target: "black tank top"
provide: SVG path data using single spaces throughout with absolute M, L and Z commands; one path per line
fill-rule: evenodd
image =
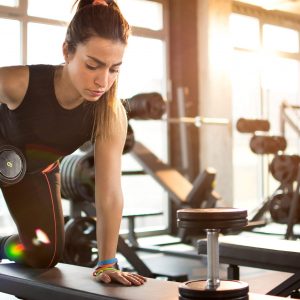
M 54 89 L 54 76 L 55 66 L 47 65 L 31 65 L 29 68 L 29 85 L 25 96 L 19 107 L 13 110 L 9 110 L 6 104 L 0 104 L 0 130 L 1 134 L 6 141 L 19 148 L 24 154 L 27 160 L 27 171 L 31 172 L 43 169 L 60 158 L 73 152 L 81 146 L 84 142 L 88 141 L 91 137 L 93 127 L 95 103 L 86 101 L 74 109 L 69 110 L 62 107 L 57 100 Z

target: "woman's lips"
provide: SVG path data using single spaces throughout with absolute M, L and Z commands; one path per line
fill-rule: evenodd
M 103 95 L 105 91 L 97 91 L 89 90 L 90 94 L 94 97 L 99 97 Z

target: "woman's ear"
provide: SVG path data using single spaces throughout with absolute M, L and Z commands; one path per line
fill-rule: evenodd
M 69 57 L 68 43 L 66 42 L 64 42 L 63 45 L 63 53 L 64 59 L 66 64 L 68 64 L 69 60 L 68 56 Z

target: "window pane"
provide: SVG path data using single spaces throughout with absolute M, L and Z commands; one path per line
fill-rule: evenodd
M 118 93 L 121 98 L 129 98 L 138 93 L 157 92 L 166 95 L 166 71 L 165 46 L 163 41 L 161 40 L 131 36 L 125 54 L 119 80 L 119 86 Z M 167 203 L 166 194 L 162 187 L 155 182 L 151 176 L 147 175 L 132 175 L 130 176 L 122 176 L 123 187 L 125 202 L 125 210 L 134 211 L 138 209 L 142 211 L 152 210 L 165 212 L 163 216 L 144 218 L 137 220 L 137 228 L 154 227 L 166 227 L 167 221 Z M 142 143 L 164 161 L 167 152 L 166 147 L 166 124 L 162 122 L 149 120 L 145 121 L 129 120 L 134 132 L 135 139 Z M 128 154 L 122 156 L 123 168 L 129 170 L 135 170 L 142 169 L 130 154 Z M 122 220 L 122 228 L 126 228 L 126 220 Z M 152 191 L 146 195 L 145 191 Z
M 21 64 L 21 49 L 20 40 L 21 42 L 20 33 L 20 22 L 15 20 L 4 19 L 0 19 L 0 29 L 1 43 L 0 54 L 1 52 L 0 59 L 0 66 L 9 65 L 17 65 Z
M 157 92 L 166 95 L 166 75 L 165 67 L 166 65 L 164 53 L 164 42 L 157 39 L 146 38 L 131 36 L 125 54 L 119 80 L 119 87 L 118 92 L 120 98 L 129 98 L 138 93 Z M 135 137 L 142 142 L 161 158 L 163 158 L 162 153 L 164 153 L 165 145 L 159 142 L 163 139 L 163 131 L 161 122 L 153 121 L 141 122 L 132 120 L 132 123 L 136 122 L 137 124 L 135 132 Z M 143 134 L 147 131 L 147 135 Z
M 120 97 L 126 98 L 131 96 L 135 93 L 156 91 L 165 93 L 165 71 L 164 42 L 157 39 L 146 38 L 131 36 L 129 39 L 128 46 L 125 53 L 119 80 L 119 87 Z
M 279 57 L 266 56 L 262 63 L 262 86 L 264 90 L 273 91 L 279 93 L 284 92 L 288 92 L 294 95 L 298 95 L 299 87 L 299 62 L 295 60 Z
M 71 19 L 72 11 L 72 5 L 73 5 L 75 1 L 73 0 L 50 0 L 52 1 L 44 0 L 29 0 L 28 3 L 28 14 L 32 16 L 40 17 L 59 20 L 63 20 L 67 21 Z
M 27 64 L 38 64 L 42 63 L 49 64 L 59 64 L 63 62 L 62 47 L 63 42 L 65 37 L 66 29 L 65 27 L 49 25 L 34 23 L 28 23 L 28 53 Z
M 137 0 L 118 0 L 117 2 L 122 12 L 131 26 L 146 28 L 154 30 L 161 30 L 163 27 L 163 4 L 151 1 Z
M 268 50 L 282 51 L 291 53 L 295 53 L 299 52 L 299 35 L 297 31 L 295 30 L 277 26 L 271 25 L 264 25 L 263 28 L 263 34 L 264 48 Z
M 300 77 L 300 66 L 299 61 L 280 57 L 270 57 L 264 60 L 263 67 L 262 80 L 263 78 L 262 86 L 264 91 L 266 91 L 265 100 L 266 104 L 268 104 L 268 118 L 270 119 L 272 126 L 272 132 L 275 134 L 280 134 L 280 121 L 279 119 L 281 102 L 286 101 L 289 103 L 293 103 L 298 105 L 299 101 L 300 93 L 299 85 Z M 292 140 L 288 140 L 288 147 L 291 141 Z
M 236 47 L 250 49 L 258 49 L 260 41 L 259 21 L 257 18 L 236 14 L 231 14 L 230 19 L 230 30 L 232 39 L 233 47 Z
M 232 93 L 233 123 L 236 124 L 237 119 L 242 117 L 247 118 L 259 118 L 261 113 L 260 88 L 259 72 L 260 70 L 258 55 L 252 53 L 241 51 L 234 51 L 232 71 Z M 260 199 L 260 187 L 257 178 L 261 178 L 260 169 L 260 158 L 251 152 L 249 145 L 249 135 L 242 134 L 234 130 L 233 135 L 234 144 L 233 151 L 234 177 L 234 197 L 237 206 L 243 206 L 250 210 L 256 208 Z
M 17 0 L 0 0 L 0 5 L 13 7 L 17 7 L 19 5 L 19 1 Z

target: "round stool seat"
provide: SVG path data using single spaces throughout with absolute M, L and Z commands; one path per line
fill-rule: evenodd
M 247 283 L 240 281 L 234 280 L 230 281 L 224 280 L 220 281 L 220 285 L 215 289 L 207 289 L 207 284 L 205 280 L 195 280 L 193 281 L 189 281 L 184 283 L 179 286 L 179 292 L 181 300 L 191 300 L 195 299 L 212 300 L 218 299 L 227 300 L 244 300 L 248 299 L 249 287 Z
M 211 229 L 224 229 L 241 228 L 247 225 L 247 210 L 234 208 L 208 208 L 206 209 L 182 209 L 177 211 L 177 223 L 178 227 L 183 228 L 188 228 Z

